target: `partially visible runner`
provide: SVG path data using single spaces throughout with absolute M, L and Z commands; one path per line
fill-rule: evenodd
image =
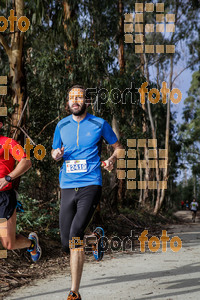
M 32 166 L 31 161 L 26 159 L 26 155 L 24 151 L 21 155 L 20 152 L 17 148 L 19 145 L 16 141 L 10 138 L 0 135 L 0 219 L 7 219 L 7 237 L 1 237 L 0 235 L 0 240 L 4 248 L 10 250 L 25 248 L 30 252 L 32 260 L 35 262 L 40 258 L 41 254 L 41 249 L 38 242 L 38 238 L 36 233 L 30 233 L 28 238 L 21 235 L 16 235 L 16 208 L 17 204 L 16 193 L 12 185 L 13 180 L 17 178 L 27 171 Z M 4 118 L 0 116 L 0 131 L 3 126 Z M 22 156 L 18 159 L 19 163 L 15 166 L 17 156 Z M 16 151 L 13 157 L 13 150 L 14 146 Z
M 192 213 L 192 221 L 195 222 L 196 215 L 198 207 L 198 203 L 197 203 L 195 198 L 193 198 L 193 200 L 190 205 L 190 206 Z
M 185 204 L 183 200 L 181 201 L 181 205 L 182 211 L 184 208 L 184 204 Z
M 105 141 L 113 146 L 114 150 L 114 154 L 104 162 L 104 168 L 108 171 L 112 170 L 117 157 L 117 150 L 122 148 L 115 134 L 109 124 L 103 119 L 92 115 L 87 112 L 88 102 L 86 105 L 85 90 L 82 86 L 75 85 L 71 88 L 68 95 L 69 103 L 69 109 L 72 114 L 59 122 L 56 127 L 53 142 L 52 157 L 57 161 L 63 158 L 64 161 L 59 176 L 61 191 L 61 197 L 60 214 L 59 218 L 60 224 L 61 241 L 64 250 L 68 253 L 70 252 L 71 281 L 71 290 L 68 296 L 67 300 L 81 300 L 79 289 L 82 273 L 85 255 L 83 242 L 84 232 L 90 221 L 100 200 L 102 187 L 101 162 L 100 157 L 102 140 L 105 139 Z M 93 253 L 96 259 L 100 260 L 103 255 L 101 248 L 101 237 Z M 103 235 L 103 231 L 100 227 L 95 230 L 95 234 Z M 75 242 L 74 238 L 80 241 L 80 243 Z

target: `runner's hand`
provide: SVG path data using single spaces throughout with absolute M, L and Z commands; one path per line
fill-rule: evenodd
M 102 162 L 102 166 L 105 167 L 103 168 L 110 172 L 114 167 L 113 164 L 114 163 L 110 160 L 105 160 L 103 164 Z
M 9 182 L 5 180 L 4 176 L 3 178 L 0 178 L 0 190 L 4 188 L 2 187 L 6 187 L 4 186 L 8 185 Z
M 60 148 L 62 149 L 59 148 L 55 149 L 52 154 L 53 159 L 58 160 L 62 158 L 64 154 L 64 147 Z

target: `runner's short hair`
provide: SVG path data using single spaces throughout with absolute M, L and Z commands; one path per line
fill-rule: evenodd
M 82 85 L 74 85 L 68 90 L 68 94 L 72 89 L 77 88 L 85 90 L 85 87 Z
M 68 90 L 67 99 L 68 101 L 69 99 L 69 95 L 70 91 L 76 88 L 79 89 L 77 88 L 84 90 L 84 93 L 85 99 L 89 99 L 86 94 L 86 88 L 82 85 L 74 85 Z

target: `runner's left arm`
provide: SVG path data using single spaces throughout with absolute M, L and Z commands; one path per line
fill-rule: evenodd
M 52 158 L 56 161 L 60 161 L 62 158 L 64 154 L 64 148 L 62 144 L 62 141 L 59 128 L 58 123 L 57 125 L 54 133 L 53 142 L 51 153 Z
M 104 164 L 104 169 L 108 170 L 106 171 L 110 171 L 114 168 L 114 164 L 117 159 L 117 153 L 119 149 L 123 149 L 123 148 L 119 142 L 117 137 L 116 135 L 107 121 L 104 121 L 104 123 L 102 129 L 102 135 L 106 142 L 112 146 L 114 150 L 113 155 L 112 153 L 111 157 L 104 161 L 105 165 Z
M 120 141 L 115 142 L 115 143 L 111 145 L 113 147 L 114 151 L 112 155 L 106 160 L 104 161 L 106 164 L 105 166 L 104 164 L 104 169 L 109 170 L 107 171 L 111 171 L 114 167 L 114 163 L 116 162 L 117 158 L 117 154 L 120 149 L 123 149 L 122 145 L 118 142 Z

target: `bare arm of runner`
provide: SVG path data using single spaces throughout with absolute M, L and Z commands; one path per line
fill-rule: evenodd
M 13 180 L 25 173 L 28 169 L 30 169 L 32 165 L 31 161 L 26 159 L 27 158 L 22 158 L 20 162 L 17 165 L 13 171 L 8 174 L 8 176 L 10 176 L 12 180 Z M 8 181 L 5 180 L 5 177 L 1 178 L 0 179 L 0 189 L 1 189 L 8 184 Z
M 104 169 L 108 170 L 106 171 L 111 171 L 114 167 L 114 163 L 116 162 L 117 158 L 117 153 L 119 149 L 123 149 L 122 145 L 117 141 L 117 142 L 111 145 L 113 147 L 114 151 L 112 155 L 106 160 L 103 162 L 107 165 L 104 165 Z

